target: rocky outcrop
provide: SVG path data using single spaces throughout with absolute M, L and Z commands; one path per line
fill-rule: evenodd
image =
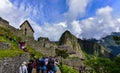
M 75 52 L 76 53 L 76 57 L 83 58 L 84 58 L 84 53 L 83 53 L 79 44 L 76 37 L 68 31 L 65 31 L 62 35 L 59 41 L 59 45 L 67 45 L 71 47 Z
M 0 73 L 18 73 L 19 71 L 19 67 L 23 61 L 28 61 L 29 59 L 29 55 L 27 54 L 22 54 L 24 55 L 15 56 L 17 57 L 5 58 L 0 60 Z

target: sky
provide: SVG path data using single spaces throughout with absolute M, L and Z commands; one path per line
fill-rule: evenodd
M 58 41 L 64 31 L 68 30 L 77 37 L 82 39 L 83 38 L 89 39 L 92 38 L 100 39 L 101 38 L 111 34 L 111 32 L 120 32 L 120 0 L 0 0 L 0 17 L 1 17 L 6 20 L 9 21 L 10 25 L 14 26 L 15 28 L 19 28 L 20 25 L 26 20 L 28 20 L 35 31 L 34 36 L 36 40 L 39 37 L 47 37 L 52 41 Z

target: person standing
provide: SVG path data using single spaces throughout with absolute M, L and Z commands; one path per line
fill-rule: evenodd
M 23 62 L 19 69 L 19 73 L 28 73 L 27 66 L 26 67 L 27 63 L 28 62 Z
M 46 73 L 47 68 L 46 67 L 46 62 L 45 57 L 44 57 L 40 59 L 40 67 L 41 73 Z
M 33 61 L 31 60 L 29 60 L 29 62 L 27 66 L 28 72 L 28 73 L 32 73 L 33 65 Z
M 37 59 L 35 57 L 33 64 L 33 66 L 32 73 L 37 73 L 36 66 L 37 68 Z

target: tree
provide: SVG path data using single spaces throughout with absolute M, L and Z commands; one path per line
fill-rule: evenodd
M 114 59 L 116 64 L 120 67 L 120 56 L 116 56 L 118 57 L 114 57 L 116 58 Z
M 110 60 L 111 59 L 103 58 L 93 58 L 89 60 L 86 64 L 90 66 L 93 70 L 95 73 L 120 73 L 120 69 L 115 62 Z
M 64 58 L 64 59 L 68 57 L 69 56 L 67 52 L 67 50 L 62 50 L 56 49 L 55 52 L 56 52 L 56 56 L 60 56 L 61 58 L 61 65 L 62 63 L 62 58 Z
M 113 39 L 117 45 L 120 45 L 120 36 L 113 36 Z

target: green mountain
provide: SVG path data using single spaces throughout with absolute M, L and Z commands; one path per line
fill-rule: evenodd
M 83 51 L 82 53 L 81 47 L 78 42 L 77 38 L 67 30 L 67 31 L 64 32 L 61 37 L 59 41 L 59 45 L 66 45 L 71 47 L 73 51 L 74 49 L 75 52 L 77 57 L 82 58 L 84 58 L 85 57 Z
M 107 50 L 111 51 L 111 53 L 115 56 L 119 55 L 120 53 L 120 45 L 116 44 L 115 40 L 112 38 L 115 36 L 120 36 L 120 33 L 119 32 L 116 32 L 112 33 L 112 34 L 105 37 L 99 40 L 99 44 L 100 44 L 106 48 Z
M 97 57 L 104 57 L 108 58 L 112 57 L 112 56 L 111 52 L 106 49 L 105 47 L 98 43 L 92 40 L 93 41 L 89 40 L 84 40 L 78 39 L 79 43 L 81 46 L 83 51 L 88 54 L 91 55 L 93 55 Z

